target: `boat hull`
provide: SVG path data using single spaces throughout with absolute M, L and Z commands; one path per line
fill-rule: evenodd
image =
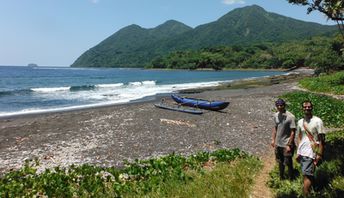
M 174 101 L 182 105 L 193 107 L 196 107 L 202 109 L 218 111 L 226 108 L 229 104 L 229 102 L 221 101 L 210 101 L 201 99 L 191 98 L 181 97 L 175 94 L 172 94 L 171 96 Z

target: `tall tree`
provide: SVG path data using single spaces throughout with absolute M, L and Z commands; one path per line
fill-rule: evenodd
M 336 21 L 340 32 L 343 38 L 344 38 L 344 1 L 342 0 L 288 0 L 288 2 L 294 4 L 299 5 L 308 6 L 307 10 L 307 14 L 311 13 L 312 11 L 316 10 L 324 14 L 330 19 Z

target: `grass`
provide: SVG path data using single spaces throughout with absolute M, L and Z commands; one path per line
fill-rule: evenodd
M 71 166 L 67 168 L 58 167 L 46 170 L 42 173 L 37 173 L 36 169 L 38 161 L 26 161 L 26 163 L 20 170 L 9 172 L 0 177 L 0 197 L 39 197 L 43 196 L 54 197 L 168 197 L 249 197 L 250 187 L 252 185 L 254 176 L 261 167 L 261 162 L 255 157 L 249 155 L 237 149 L 228 150 L 224 149 L 220 149 L 211 153 L 206 152 L 202 152 L 186 157 L 174 154 L 146 160 L 138 160 L 127 164 L 124 168 L 120 169 L 113 167 L 98 167 L 85 164 L 80 166 Z
M 316 168 L 314 187 L 310 197 L 320 197 L 329 198 L 344 197 L 344 191 L 344 130 L 339 130 L 326 134 L 325 150 L 323 163 Z M 331 97 L 307 92 L 292 92 L 281 96 L 282 98 L 286 99 L 288 106 L 288 110 L 292 112 L 295 115 L 296 119 L 300 119 L 303 115 L 301 105 L 304 100 L 311 100 L 314 106 L 313 113 L 322 119 L 326 127 L 331 127 L 344 128 L 344 101 L 335 99 Z M 296 179 L 292 181 L 288 180 L 280 180 L 277 166 L 270 173 L 270 177 L 268 184 L 273 190 L 277 197 L 303 197 L 302 192 L 303 179 L 302 178 L 300 165 L 294 160 L 295 166 L 294 171 L 297 175 Z M 313 91 L 323 91 L 325 90 L 332 93 L 343 94 L 341 90 L 343 87 L 344 72 L 339 72 L 329 76 L 325 76 L 313 79 L 306 79 L 301 81 L 301 84 L 305 87 Z
M 333 74 L 321 76 L 314 78 L 306 78 L 304 79 L 299 82 L 301 86 L 311 91 L 320 92 L 331 93 L 333 94 L 344 95 L 344 71 L 340 71 L 342 72 L 337 72 Z
M 337 128 L 344 127 L 344 101 L 332 98 L 333 97 L 323 95 L 306 92 L 293 92 L 280 96 L 287 101 L 287 105 L 288 110 L 294 114 L 297 120 L 303 117 L 302 102 L 306 100 L 311 100 L 313 104 L 313 114 L 319 117 L 323 120 L 325 127 L 333 127 Z
M 189 182 L 184 184 L 173 182 L 165 183 L 162 188 L 157 191 L 152 192 L 146 195 L 146 197 L 182 197 L 188 198 L 191 197 L 234 197 L 232 198 L 241 197 L 249 197 L 251 190 L 250 186 L 252 186 L 254 177 L 261 167 L 261 162 L 254 158 L 247 159 L 242 159 L 235 161 L 230 164 L 226 163 L 219 163 L 209 170 L 205 171 L 202 175 L 192 171 L 187 173 L 193 180 Z
M 323 163 L 316 168 L 315 177 L 315 182 L 313 190 L 310 197 L 314 197 L 335 198 L 343 197 L 344 193 L 344 153 L 342 152 L 344 148 L 344 130 L 332 132 L 327 135 L 326 148 Z M 268 182 L 268 186 L 272 188 L 278 198 L 295 197 L 303 197 L 302 192 L 302 177 L 300 174 L 301 169 L 299 164 L 294 160 L 295 167 L 294 171 L 298 177 L 294 181 L 286 180 L 280 180 L 277 165 L 274 169 L 270 174 L 270 178 Z

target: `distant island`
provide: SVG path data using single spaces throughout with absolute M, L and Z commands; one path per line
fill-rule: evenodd
M 30 63 L 26 66 L 31 67 L 38 67 L 38 65 L 34 63 Z

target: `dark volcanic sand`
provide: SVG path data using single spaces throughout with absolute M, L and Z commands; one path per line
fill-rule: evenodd
M 173 153 L 189 154 L 201 151 L 210 151 L 220 148 L 239 148 L 257 156 L 261 156 L 268 152 L 272 125 L 272 111 L 276 97 L 283 93 L 291 90 L 295 83 L 286 83 L 256 88 L 210 91 L 194 94 L 188 96 L 214 100 L 231 101 L 230 106 L 221 112 L 207 111 L 201 115 L 194 115 L 180 112 L 165 110 L 154 107 L 154 101 L 82 110 L 77 111 L 26 116 L 0 119 L 0 173 L 21 167 L 25 159 L 39 158 L 40 162 L 40 170 L 51 167 L 88 163 L 104 166 L 122 165 L 123 161 L 157 156 Z M 171 98 L 167 98 L 166 102 L 171 102 Z

